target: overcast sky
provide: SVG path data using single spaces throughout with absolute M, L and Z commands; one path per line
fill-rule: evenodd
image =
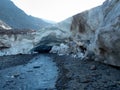
M 37 17 L 46 19 L 58 22 L 67 18 L 75 14 L 79 13 L 83 11 L 94 7 L 102 4 L 104 0 L 10 0 L 12 1 L 20 8 L 24 11 L 29 15 L 35 16 Z

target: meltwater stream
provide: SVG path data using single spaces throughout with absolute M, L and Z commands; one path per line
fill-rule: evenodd
M 56 90 L 55 87 L 55 83 L 57 79 L 58 73 L 58 69 L 56 65 L 52 60 L 53 59 L 45 55 L 40 55 L 34 58 L 28 63 L 26 64 L 13 67 L 1 70 L 0 71 L 0 90 Z

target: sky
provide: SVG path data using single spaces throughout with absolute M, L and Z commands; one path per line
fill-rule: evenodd
M 10 0 L 14 2 L 14 4 L 24 11 L 26 13 L 29 15 L 30 15 L 41 18 L 57 22 L 61 21 L 71 16 L 86 10 L 88 10 L 94 7 L 101 5 L 105 0 Z

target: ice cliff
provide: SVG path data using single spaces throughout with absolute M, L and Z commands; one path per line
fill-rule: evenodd
M 47 27 L 35 32 L 24 34 L 13 34 L 15 33 L 9 34 L 0 34 L 0 46 L 1 50 L 0 51 L 0 55 L 15 54 L 23 53 L 27 53 L 32 50 L 39 51 L 45 46 L 45 47 L 50 48 L 48 47 L 53 47 L 51 52 L 55 52 L 61 54 L 66 54 L 78 56 L 84 58 L 91 58 L 97 61 L 103 62 L 107 64 L 118 66 L 120 66 L 120 10 L 120 0 L 106 0 L 102 5 L 94 8 L 90 10 L 88 10 L 73 16 L 63 21 L 52 26 Z

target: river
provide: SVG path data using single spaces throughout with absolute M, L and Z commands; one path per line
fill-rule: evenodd
M 56 82 L 58 75 L 58 68 L 54 62 L 53 62 L 52 58 L 45 55 L 39 55 L 37 56 L 32 59 L 26 64 L 19 65 L 17 66 L 11 67 L 4 69 L 0 70 L 0 90 L 56 90 L 55 87 Z

